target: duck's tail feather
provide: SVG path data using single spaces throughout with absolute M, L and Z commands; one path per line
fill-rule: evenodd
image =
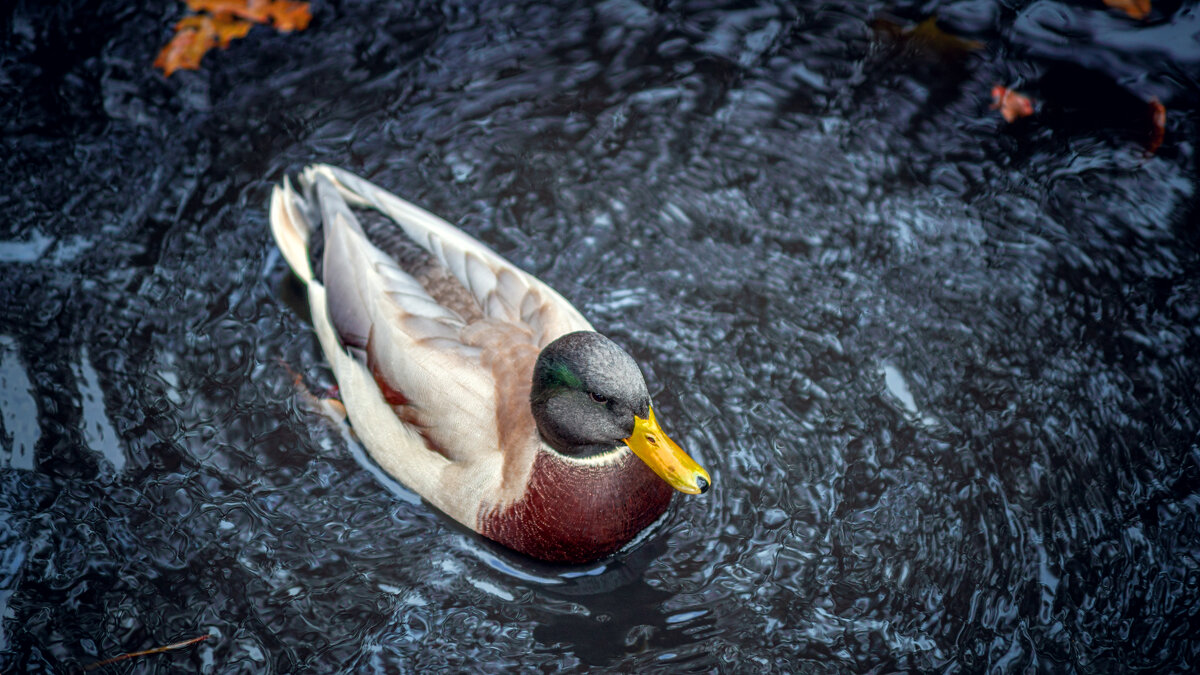
M 289 266 L 300 280 L 309 285 L 315 278 L 309 255 L 309 243 L 312 227 L 304 212 L 308 209 L 303 203 L 303 199 L 292 187 L 290 180 L 285 177 L 282 186 L 276 186 L 272 191 L 270 210 L 270 223 L 272 233 Z

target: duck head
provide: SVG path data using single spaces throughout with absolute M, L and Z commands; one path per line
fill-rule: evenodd
M 534 369 L 531 396 L 532 413 L 540 433 L 549 445 L 563 455 L 582 458 L 610 451 L 624 444 L 668 484 L 684 493 L 697 494 L 705 492 L 711 483 L 708 473 L 666 435 L 656 421 L 644 377 L 633 358 L 611 340 L 598 333 L 583 331 L 566 334 L 550 343 L 540 353 Z

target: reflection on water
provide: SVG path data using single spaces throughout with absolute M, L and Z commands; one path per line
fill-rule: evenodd
M 16 341 L 8 336 L 0 335 L 0 440 L 2 452 L 0 466 L 22 470 L 34 470 L 34 454 L 40 435 L 37 420 L 38 416 L 36 402 L 33 398 L 34 388 L 20 359 Z
M 85 346 L 81 353 L 79 363 L 73 369 L 82 402 L 82 426 L 86 445 L 94 451 L 100 453 L 115 472 L 119 472 L 125 467 L 125 457 L 115 432 L 104 408 L 104 397 L 97 373 L 92 365 Z
M 182 5 L 26 6 L 16 11 L 0 64 L 0 153 L 12 158 L 0 175 L 0 671 L 63 670 L 122 653 L 210 634 L 189 650 L 139 660 L 132 668 L 244 672 L 588 669 L 740 672 L 1186 670 L 1200 650 L 1198 332 L 1195 80 L 1184 67 L 1200 56 L 1195 40 L 1156 44 L 1171 59 L 1149 58 L 1148 37 L 1194 23 L 1195 9 L 1163 3 L 1144 25 L 1097 8 L 1055 4 L 940 3 L 948 23 L 987 47 L 947 59 L 873 30 L 870 6 L 610 1 L 597 4 L 318 2 L 312 28 L 289 36 L 260 31 L 167 81 L 148 68 Z M 574 569 L 525 560 L 460 528 L 373 467 L 344 427 L 329 422 L 293 382 L 299 372 L 317 394 L 332 386 L 298 294 L 266 232 L 268 187 L 313 160 L 347 166 L 458 224 L 558 289 L 641 362 L 666 428 L 713 475 L 715 488 L 702 498 L 678 499 L 660 524 L 615 559 Z M 1036 117 L 1008 126 L 988 106 L 993 83 L 1018 85 L 1040 101 Z M 1167 142 L 1147 158 L 1145 103 L 1153 94 L 1168 105 Z M 895 21 L 923 19 L 902 2 Z

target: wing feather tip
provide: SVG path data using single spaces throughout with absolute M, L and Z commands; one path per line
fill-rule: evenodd
M 294 274 L 306 284 L 311 283 L 314 277 L 312 268 L 308 256 L 308 244 L 309 230 L 308 225 L 295 205 L 296 194 L 286 177 L 282 187 L 277 186 L 272 189 L 270 208 L 270 225 L 273 236 L 284 257 Z

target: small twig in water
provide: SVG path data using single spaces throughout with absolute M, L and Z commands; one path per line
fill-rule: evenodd
M 103 666 L 129 659 L 175 650 L 209 639 L 210 635 L 204 635 L 195 638 L 143 651 L 129 653 L 90 664 L 84 667 L 84 671 L 91 671 Z

